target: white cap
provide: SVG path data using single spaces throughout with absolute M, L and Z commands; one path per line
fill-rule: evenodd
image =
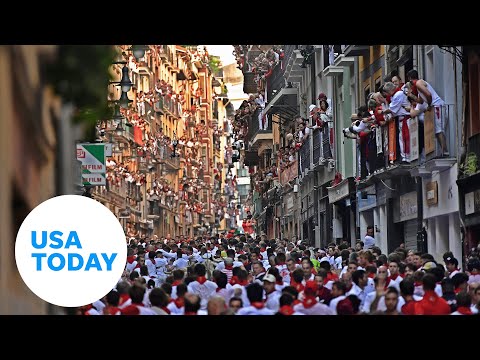
M 268 274 L 263 277 L 263 282 L 267 282 L 276 283 L 276 279 L 274 275 L 270 274 Z
M 315 109 L 317 106 L 313 104 L 312 104 L 309 106 L 309 112 L 312 112 L 314 108 Z

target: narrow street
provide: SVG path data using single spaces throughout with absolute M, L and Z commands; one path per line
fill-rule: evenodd
M 479 96 L 480 52 L 479 46 L 398 45 L 176 45 L 32 46 L 0 46 L 0 74 L 14 95 L 0 97 L 0 120 L 12 133 L 3 133 L 0 143 L 4 170 L 0 178 L 2 201 L 0 269 L 5 279 L 0 288 L 0 314 L 141 315 L 474 315 L 480 311 L 480 139 Z M 66 194 L 85 196 L 100 202 L 114 214 L 124 229 L 127 257 L 123 276 L 104 298 L 77 308 L 61 308 L 42 301 L 26 287 L 18 273 L 10 247 L 24 218 L 45 199 Z M 29 98 L 40 99 L 34 105 Z

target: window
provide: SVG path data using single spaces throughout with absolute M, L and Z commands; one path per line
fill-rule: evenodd
M 368 95 L 369 95 L 371 91 L 370 90 L 370 85 L 369 85 L 364 88 L 364 104 L 367 104 L 368 102 Z
M 382 81 L 381 77 L 377 77 L 379 78 L 375 79 L 375 92 L 378 92 L 381 85 L 381 81 Z

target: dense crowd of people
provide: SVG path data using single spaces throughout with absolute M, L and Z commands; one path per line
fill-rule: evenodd
M 223 234 L 191 238 L 182 236 L 170 237 L 127 237 L 128 256 L 124 272 L 117 284 L 105 297 L 91 304 L 76 309 L 77 314 L 88 315 L 330 315 L 384 314 L 389 315 L 476 315 L 480 308 L 480 260 L 477 248 L 466 259 L 465 269 L 459 269 L 459 262 L 451 252 L 446 252 L 441 259 L 436 259 L 430 254 L 405 249 L 403 245 L 386 255 L 376 246 L 365 246 L 360 240 L 353 248 L 346 242 L 328 245 L 325 249 L 311 247 L 301 241 L 295 243 L 284 240 L 267 240 L 264 235 L 254 238 L 249 235 Z

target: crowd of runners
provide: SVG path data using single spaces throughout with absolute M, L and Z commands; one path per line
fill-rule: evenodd
M 404 249 L 403 245 L 390 254 L 384 254 L 375 246 L 366 249 L 360 240 L 353 249 L 348 243 L 332 244 L 325 249 L 313 248 L 300 241 L 296 243 L 242 235 L 227 237 L 222 234 L 214 237 L 199 237 L 191 240 L 180 236 L 173 238 L 127 238 L 128 254 L 125 270 L 117 285 L 103 298 L 93 303 L 75 309 L 76 313 L 82 315 L 355 315 L 359 314 L 412 315 L 476 315 L 480 308 L 480 259 L 476 250 L 466 259 L 465 269 L 459 268 L 459 262 L 451 252 L 446 252 L 440 260 L 429 254 Z

